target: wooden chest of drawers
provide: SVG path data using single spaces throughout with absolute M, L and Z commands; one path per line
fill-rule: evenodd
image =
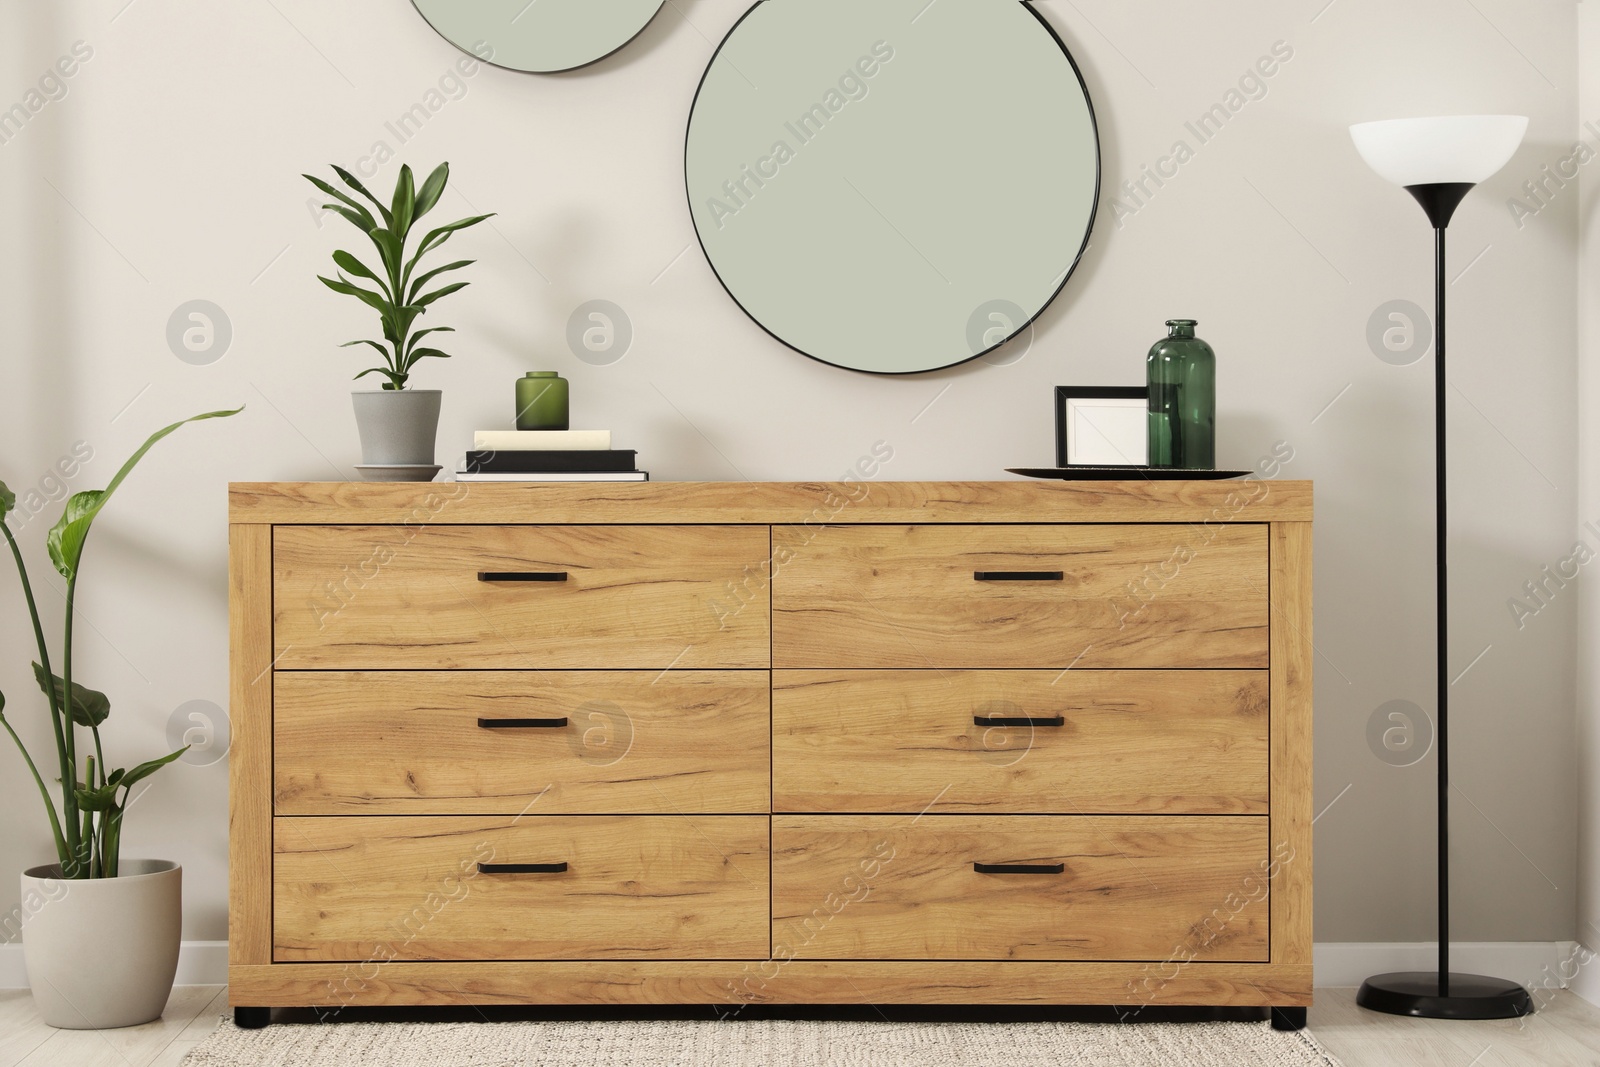
M 232 724 L 230 998 L 239 1007 L 474 1004 L 827 1003 L 1309 1005 L 1311 993 L 1311 486 L 1300 482 L 515 485 L 239 484 L 231 490 Z

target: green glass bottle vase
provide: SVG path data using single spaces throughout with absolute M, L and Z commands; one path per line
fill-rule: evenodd
M 1215 432 L 1216 362 L 1213 348 L 1195 335 L 1196 320 L 1177 319 L 1168 321 L 1169 336 L 1152 347 L 1147 360 L 1149 465 L 1153 467 L 1206 470 L 1215 469 Z
M 525 431 L 544 430 L 569 430 L 569 383 L 555 371 L 533 371 L 516 381 L 516 429 Z

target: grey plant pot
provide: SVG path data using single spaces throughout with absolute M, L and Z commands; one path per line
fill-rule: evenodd
M 35 1004 L 45 1024 L 62 1029 L 108 1029 L 144 1024 L 160 1017 L 170 995 L 178 962 L 182 916 L 182 870 L 176 863 L 156 860 L 123 860 L 117 879 L 61 880 L 59 864 L 32 868 L 21 875 L 23 955 Z
M 351 392 L 361 442 L 364 465 L 433 465 L 442 394 L 439 390 L 374 390 Z

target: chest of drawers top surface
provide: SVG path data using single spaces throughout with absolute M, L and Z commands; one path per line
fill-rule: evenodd
M 1193 481 L 1155 482 L 1132 480 L 1115 482 L 661 482 L 630 484 L 403 483 L 393 484 L 348 482 L 235 483 L 230 486 L 230 522 L 237 524 L 654 524 L 957 523 L 1219 523 L 1311 522 L 1313 486 L 1309 481 Z

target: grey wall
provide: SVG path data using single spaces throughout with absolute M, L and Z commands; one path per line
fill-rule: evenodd
M 1024 345 L 959 370 L 889 381 L 832 370 L 778 347 L 727 300 L 696 247 L 680 182 L 686 111 L 703 67 L 744 0 L 674 0 L 632 48 L 583 73 L 545 78 L 490 69 L 450 82 L 458 58 L 402 0 L 253 0 L 224 4 L 177 0 L 0 0 L 0 105 L 16 100 L 80 39 L 94 54 L 0 151 L 1 478 L 32 487 L 80 440 L 94 451 L 71 488 L 99 487 L 150 428 L 200 410 L 245 402 L 243 417 L 188 430 L 160 448 L 127 486 L 92 539 L 83 592 L 82 674 L 116 701 L 109 746 L 124 761 L 155 754 L 185 701 L 226 702 L 225 484 L 230 480 L 344 478 L 359 455 L 346 394 L 358 361 L 334 346 L 365 331 L 366 317 L 313 282 L 346 232 L 335 219 L 320 228 L 298 173 L 335 161 L 355 168 L 377 142 L 414 167 L 450 159 L 458 176 L 443 211 L 502 213 L 453 248 L 482 257 L 471 288 L 448 305 L 460 359 L 426 366 L 417 384 L 445 388 L 444 451 L 459 452 L 472 429 L 506 423 L 512 378 L 531 367 L 558 368 L 574 381 L 577 424 L 615 428 L 660 479 L 836 478 L 881 439 L 896 450 L 884 478 L 980 478 L 1051 458 L 1050 386 L 1140 382 L 1142 355 L 1169 316 L 1196 316 L 1221 355 L 1221 461 L 1249 467 L 1284 440 L 1295 450 L 1284 476 L 1318 481 L 1317 789 L 1317 937 L 1321 941 L 1424 940 L 1431 936 L 1431 757 L 1406 769 L 1383 763 L 1367 743 L 1368 719 L 1389 700 L 1432 706 L 1431 377 L 1427 360 L 1395 367 L 1368 348 L 1368 319 L 1388 300 L 1430 300 L 1430 238 L 1418 208 L 1359 162 L 1344 126 L 1368 118 L 1489 109 L 1532 115 L 1531 139 L 1508 168 L 1467 202 L 1452 230 L 1455 325 L 1450 396 L 1455 620 L 1457 935 L 1464 940 L 1548 940 L 1574 935 L 1574 592 L 1559 589 L 1520 629 L 1507 601 L 1571 552 L 1575 528 L 1577 188 L 1550 188 L 1549 204 L 1516 220 L 1506 201 L 1568 154 L 1578 126 L 1574 3 L 1506 0 L 1258 0 L 1045 0 L 1039 5 L 1073 48 L 1096 100 L 1105 148 L 1107 199 L 1085 264 Z M 225 936 L 226 764 L 165 771 L 129 817 L 127 852 L 176 858 L 189 869 L 187 936 Z M 0 763 L 0 908 L 10 907 L 18 869 L 50 857 L 38 804 L 9 752 Z M 0 683 L 21 730 L 42 751 L 45 738 L 14 581 L 0 577 Z M 581 363 L 565 342 L 568 316 L 592 298 L 620 304 L 634 325 L 632 350 L 610 367 Z M 165 340 L 169 315 L 193 298 L 220 304 L 234 329 L 231 349 L 209 366 L 180 362 Z M 1294 52 L 1207 144 L 1186 129 L 1279 42 Z M 1194 153 L 1163 186 L 1134 202 L 1117 189 L 1184 141 Z M 60 611 L 41 545 L 56 507 L 22 531 L 51 616 Z M 386 125 L 441 85 L 453 91 L 404 146 Z M 996 160 L 1007 196 L 1050 197 L 1050 175 L 1010 173 Z

